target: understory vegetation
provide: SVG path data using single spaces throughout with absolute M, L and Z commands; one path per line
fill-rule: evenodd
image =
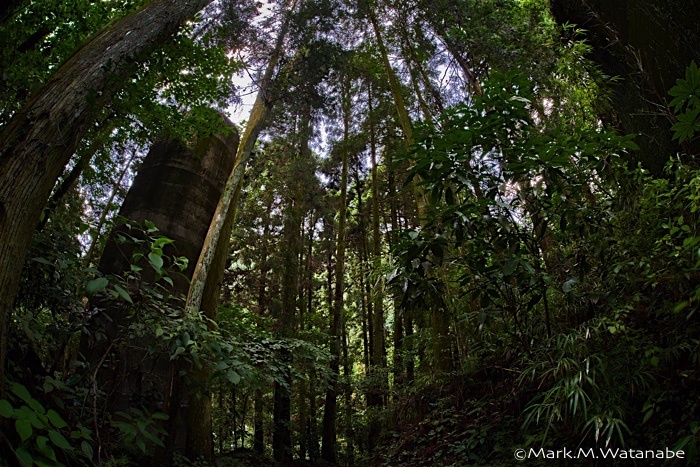
M 22 270 L 11 270 L 9 253 L 0 259 L 1 299 L 4 372 L 0 372 L 0 465 L 193 465 L 248 466 L 281 465 L 434 466 L 546 464 L 549 458 L 518 460 L 515 450 L 661 450 L 667 456 L 641 459 L 638 465 L 695 465 L 700 453 L 700 70 L 682 46 L 668 55 L 685 60 L 662 91 L 650 55 L 654 37 L 630 38 L 604 4 L 581 1 L 591 23 L 578 26 L 560 2 L 540 0 L 343 1 L 339 0 L 222 1 L 190 3 L 203 10 L 164 40 L 117 61 L 90 63 L 109 70 L 104 87 L 86 90 L 86 131 L 61 127 L 60 137 L 77 145 L 31 225 Z M 13 200 L 18 120 L 58 122 L 61 103 L 43 113 L 32 109 L 45 93 L 76 93 L 76 88 L 55 89 L 53 80 L 97 38 L 150 8 L 177 9 L 173 0 L 53 1 L 12 1 L 0 11 L 0 218 L 4 244 L 19 245 L 5 208 Z M 26 168 L 40 172 L 55 145 L 37 140 Z M 649 140 L 658 140 L 673 150 L 649 154 Z M 673 34 L 695 42 L 698 32 L 677 30 Z M 227 117 L 244 109 L 250 116 L 233 124 Z M 114 47 L 134 39 L 127 32 Z

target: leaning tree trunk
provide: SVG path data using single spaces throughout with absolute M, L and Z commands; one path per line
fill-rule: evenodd
M 266 124 L 266 119 L 273 106 L 274 99 L 271 94 L 274 83 L 274 73 L 280 60 L 283 56 L 283 47 L 291 22 L 291 14 L 296 7 L 298 0 L 291 0 L 291 4 L 279 31 L 275 46 L 262 78 L 259 89 L 237 152 L 235 166 L 225 185 L 224 190 L 211 223 L 204 246 L 196 265 L 187 299 L 186 308 L 187 312 L 195 312 L 199 310 L 202 303 L 205 283 L 216 254 L 216 248 L 228 213 L 231 209 L 235 209 L 234 196 L 241 182 L 245 168 L 253 150 L 258 137 Z
M 5 360 L 14 300 L 18 291 L 21 270 L 34 228 L 56 181 L 84 136 L 103 108 L 121 88 L 127 76 L 136 68 L 136 58 L 154 49 L 175 33 L 183 22 L 209 3 L 212 0 L 151 0 L 144 7 L 109 26 L 95 36 L 60 67 L 51 78 L 15 116 L 0 134 L 0 396 L 3 388 Z
M 208 380 L 211 373 L 211 368 L 203 366 L 194 370 L 191 375 L 191 385 L 188 391 L 190 399 L 187 415 L 187 434 L 185 454 L 192 462 L 201 457 L 213 465 L 214 452 L 212 434 L 212 405 L 211 392 L 208 386 Z M 236 210 L 230 210 L 225 221 L 216 249 L 216 254 L 212 264 L 212 268 L 208 274 L 203 296 L 201 312 L 212 321 L 216 321 L 224 274 L 229 256 L 229 247 L 231 235 L 236 216 Z M 237 204 L 243 184 L 239 183 L 232 203 Z M 235 150 L 236 144 L 231 145 L 231 155 Z

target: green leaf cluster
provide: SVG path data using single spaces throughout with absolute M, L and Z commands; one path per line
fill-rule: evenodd
M 6 399 L 0 400 L 0 417 L 16 421 L 14 423 L 16 437 L 7 433 L 6 440 L 16 440 L 12 447 L 12 451 L 20 465 L 27 466 L 70 465 L 72 459 L 91 460 L 93 453 L 91 431 L 81 425 L 71 428 L 57 411 L 53 409 L 46 410 L 43 405 L 30 394 L 26 387 L 18 383 L 11 383 L 11 391 L 14 397 L 14 402 Z M 80 442 L 80 449 L 76 448 Z
M 694 139 L 696 133 L 700 131 L 700 70 L 693 60 L 690 65 L 686 68 L 685 79 L 678 79 L 675 86 L 670 89 L 669 93 L 673 98 L 669 104 L 676 116 L 676 121 L 672 127 L 674 132 L 673 139 L 679 141 L 679 143 Z

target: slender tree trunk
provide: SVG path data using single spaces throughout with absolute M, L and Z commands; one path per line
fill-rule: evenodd
M 405 363 L 406 367 L 406 383 L 410 385 L 414 382 L 415 376 L 415 367 L 413 351 L 414 344 L 413 341 L 413 321 L 409 316 L 406 319 L 406 332 L 405 330 L 406 340 L 405 351 L 406 359 Z
M 313 249 L 315 226 L 316 220 L 313 215 L 310 221 L 310 225 L 308 242 L 306 278 L 307 298 L 307 305 L 306 310 L 308 314 L 312 313 L 313 307 L 313 273 L 314 275 L 313 266 Z
M 305 460 L 307 456 L 307 440 L 306 435 L 308 428 L 308 406 L 306 402 L 308 398 L 308 392 L 309 390 L 306 379 L 302 379 L 299 384 L 299 390 L 296 398 L 299 412 L 298 418 L 299 422 L 299 459 Z M 307 275 L 307 269 L 309 265 L 308 257 L 305 258 L 305 251 L 311 252 L 303 244 L 306 240 L 306 234 L 304 222 L 302 222 L 302 231 L 301 233 L 302 247 L 299 252 L 299 263 L 298 275 L 302 279 L 299 288 L 299 295 L 298 299 L 299 307 L 299 313 L 298 326 L 299 332 L 303 332 L 305 328 L 305 316 L 307 311 L 305 309 L 307 303 L 305 299 L 307 288 L 305 283 Z M 312 230 L 312 218 L 309 221 L 309 230 Z
M 219 425 L 218 437 L 219 451 L 220 454 L 223 454 L 224 450 L 225 426 L 223 419 Z M 223 393 L 223 384 L 219 384 L 218 398 L 219 402 L 218 406 L 218 410 L 223 413 L 226 409 L 225 408 L 226 406 Z
M 254 433 L 253 450 L 257 455 L 262 455 L 264 451 L 264 437 L 263 414 L 263 392 L 260 388 L 255 391 L 254 402 Z
M 413 145 L 413 132 L 412 123 L 406 107 L 401 84 L 396 74 L 391 65 L 387 49 L 384 42 L 379 24 L 374 11 L 371 8 L 368 13 L 370 21 L 372 25 L 378 47 L 389 82 L 392 95 L 397 113 L 398 120 L 404 134 L 404 142 L 407 149 Z M 414 177 L 412 184 L 415 197 L 416 208 L 419 220 L 425 217 L 425 207 L 426 203 L 424 191 L 419 185 L 420 181 L 418 177 Z
M 278 337 L 289 338 L 294 334 L 294 317 L 296 309 L 298 293 L 298 257 L 300 229 L 301 222 L 298 203 L 293 200 L 289 200 L 283 232 L 283 238 L 287 239 L 284 246 L 282 284 L 282 308 L 276 324 Z M 274 408 L 273 454 L 276 461 L 283 464 L 292 461 L 291 420 L 291 391 L 292 379 L 291 375 L 292 355 L 290 350 L 283 347 L 280 351 L 280 367 L 284 384 L 276 381 L 274 389 Z
M 269 270 L 268 259 L 268 239 L 270 231 L 270 216 L 273 204 L 273 198 L 269 196 L 265 212 L 260 261 L 260 281 L 258 285 L 258 315 L 263 316 L 268 312 L 267 286 L 267 274 Z M 257 455 L 262 455 L 264 451 L 264 435 L 263 414 L 264 402 L 262 389 L 256 389 L 254 399 L 254 433 L 253 450 Z
M 344 388 L 345 416 L 345 437 L 347 441 L 346 461 L 349 466 L 354 465 L 355 457 L 355 448 L 354 446 L 355 434 L 353 426 L 353 418 L 351 372 L 352 363 L 349 356 L 348 344 L 347 328 L 343 322 L 341 325 L 343 364 L 343 368 L 345 381 Z
M 96 248 L 99 243 L 102 229 L 112 208 L 112 205 L 116 196 L 119 192 L 124 179 L 137 153 L 137 149 L 133 147 L 131 155 L 120 172 L 119 176 L 113 184 L 111 192 L 102 212 L 95 228 L 95 234 L 88 250 L 86 253 L 84 264 L 90 266 L 93 262 L 97 251 Z
M 379 217 L 380 217 L 379 206 L 377 145 L 374 122 L 371 122 L 370 129 L 370 142 L 372 186 L 372 223 L 373 255 L 375 266 L 381 268 L 381 235 Z M 385 363 L 383 358 L 385 353 L 384 330 L 384 312 L 383 281 L 379 280 L 373 294 L 374 300 L 373 313 L 374 311 L 374 329 L 375 333 L 374 344 L 374 365 L 380 368 L 384 366 Z
M 364 221 L 366 213 L 363 207 L 361 190 L 358 189 L 358 219 L 360 235 L 358 278 L 360 294 L 360 308 L 361 328 L 363 347 L 363 361 L 366 371 L 370 369 L 371 361 L 368 321 L 368 312 L 372 314 L 368 307 L 371 297 L 369 283 L 365 284 L 367 272 L 366 268 L 367 244 L 367 234 Z
M 340 189 L 338 230 L 337 234 L 335 284 L 332 323 L 330 327 L 331 379 L 326 395 L 323 425 L 322 452 L 322 459 L 327 462 L 337 463 L 336 442 L 337 397 L 341 340 L 341 331 L 344 302 L 343 296 L 344 290 L 345 246 L 347 207 L 348 162 L 347 148 L 342 150 L 342 165 Z M 343 141 L 347 141 L 349 136 L 351 109 L 349 82 L 345 82 L 343 88 Z
M 382 395 L 388 384 L 384 370 L 386 365 L 385 356 L 384 321 L 383 290 L 383 281 L 378 281 L 371 294 L 373 307 L 372 326 L 373 333 L 372 342 L 372 364 L 370 374 L 372 378 L 371 386 L 367 395 L 367 403 L 369 407 L 380 408 L 384 403 Z M 381 266 L 381 233 L 379 227 L 379 210 L 377 160 L 377 143 L 373 118 L 370 116 L 370 149 L 372 168 L 372 255 L 375 269 Z M 381 431 L 381 423 L 375 413 L 369 423 L 369 439 L 370 447 L 374 446 L 377 441 Z M 372 20 L 378 40 L 382 41 L 376 21 L 372 15 Z M 403 102 L 400 92 L 395 98 L 399 112 Z M 370 115 L 373 115 L 372 100 L 372 90 L 370 85 L 369 96 Z M 382 42 L 381 50 L 388 66 L 388 59 Z M 408 133 L 404 130 L 407 141 L 410 136 L 410 121 L 408 121 Z M 394 72 L 389 67 L 390 73 Z
M 177 31 L 182 23 L 208 4 L 212 0 L 151 0 L 144 7 L 109 26 L 95 36 L 60 67 L 49 80 L 12 119 L 0 136 L 0 398 L 3 394 L 5 361 L 14 300 L 19 288 L 19 276 L 34 229 L 54 185 L 82 139 L 104 107 L 120 89 L 124 80 L 138 65 L 133 59 L 156 48 Z
M 368 13 L 373 29 L 385 71 L 389 80 L 390 88 L 396 109 L 399 122 L 404 135 L 408 147 L 413 140 L 412 127 L 412 123 L 406 107 L 400 82 L 393 69 L 389 60 L 388 52 L 386 48 L 375 12 L 370 9 Z
M 297 400 L 299 407 L 299 459 L 306 460 L 308 452 L 307 438 L 308 426 L 308 404 L 307 404 L 309 388 L 306 380 L 302 380 L 299 384 L 299 388 Z
M 187 423 L 188 429 L 185 450 L 185 454 L 192 462 L 201 457 L 213 465 L 214 462 L 214 451 L 212 435 L 212 405 L 210 388 L 208 386 L 208 380 L 212 370 L 205 365 L 199 368 L 195 368 L 190 372 L 189 403 L 187 414 Z M 212 265 L 212 269 L 207 277 L 207 281 L 204 292 L 201 311 L 209 320 L 216 321 L 224 273 L 229 255 L 229 244 L 237 210 L 231 208 L 227 216 Z M 241 191 L 242 184 L 240 182 L 234 195 L 233 205 L 237 206 Z
M 280 350 L 280 365 L 281 379 L 285 383 L 275 382 L 274 387 L 273 416 L 274 427 L 272 445 L 273 443 L 273 456 L 276 461 L 283 465 L 292 461 L 291 420 L 291 386 L 292 380 L 291 375 L 292 355 L 289 349 L 284 348 Z
M 374 340 L 372 292 L 370 280 L 367 278 L 371 269 L 371 264 L 369 258 L 368 236 L 365 224 L 365 219 L 367 212 L 363 206 L 361 194 L 358 191 L 358 201 L 360 240 L 359 254 L 360 266 L 359 264 L 360 276 L 359 280 L 360 285 L 363 327 L 363 342 L 366 372 L 369 373 L 370 369 L 373 364 L 373 344 Z
M 298 321 L 295 316 L 298 307 L 299 287 L 299 263 L 304 237 L 302 227 L 306 209 L 301 191 L 306 188 L 299 185 L 298 180 L 289 178 L 288 182 L 289 194 L 285 201 L 284 224 L 282 235 L 284 240 L 282 260 L 282 308 L 276 324 L 278 337 L 289 338 L 294 336 L 297 330 Z M 283 384 L 275 383 L 274 413 L 273 452 L 275 460 L 284 464 L 290 462 L 292 458 L 291 423 L 291 405 L 292 389 L 291 366 L 293 358 L 291 351 L 283 346 L 280 354 Z M 295 157 L 306 160 L 311 157 L 310 140 L 312 135 L 311 118 L 311 109 L 308 105 L 301 117 L 299 136 L 300 146 Z
M 231 414 L 232 412 L 233 425 L 232 423 L 233 431 L 233 446 L 234 452 L 238 447 L 238 424 L 237 415 L 238 411 L 237 410 L 238 404 L 236 396 L 236 390 L 235 386 L 231 386 L 231 405 L 232 409 Z
M 311 462 L 315 462 L 320 456 L 318 441 L 317 406 L 317 395 L 314 389 L 316 385 L 312 384 L 310 385 L 309 402 L 309 416 L 308 433 L 309 445 L 308 443 L 309 458 Z M 314 371 L 311 376 L 311 383 L 315 382 L 317 377 Z
M 228 179 L 208 232 L 206 240 L 198 261 L 192 279 L 185 308 L 189 312 L 195 312 L 200 308 L 207 275 L 211 266 L 227 212 L 232 209 L 234 194 L 242 178 L 246 166 L 258 137 L 266 124 L 267 117 L 273 106 L 274 98 L 270 95 L 274 84 L 273 76 L 276 68 L 284 52 L 283 47 L 290 26 L 291 14 L 296 7 L 298 0 L 292 0 L 291 4 L 280 29 L 275 46 L 261 81 L 259 90 L 243 135 L 240 142 L 233 171 Z

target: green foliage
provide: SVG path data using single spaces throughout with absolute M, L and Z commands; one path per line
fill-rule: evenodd
M 623 161 L 635 146 L 630 137 L 621 137 L 581 119 L 571 128 L 565 119 L 538 120 L 538 100 L 543 98 L 525 77 L 494 74 L 471 104 L 447 110 L 438 125 L 425 125 L 417 134 L 417 146 L 407 159 L 430 201 L 427 218 L 420 229 L 405 231 L 387 279 L 403 297 L 404 310 L 443 306 L 457 317 L 456 327 L 469 336 L 468 356 L 460 359 L 467 378 L 493 366 L 514 368 L 521 394 L 527 394 L 528 401 L 516 415 L 522 423 L 522 444 L 605 446 L 647 445 L 652 438 L 677 446 L 694 443 L 695 405 L 689 384 L 697 380 L 697 272 L 700 256 L 697 228 L 698 170 L 671 160 L 665 179 L 653 179 L 642 170 L 626 170 Z M 679 376 L 684 387 L 671 389 Z M 476 438 L 464 435 L 464 447 Z M 653 427 L 653 420 L 670 420 Z
M 91 36 L 111 21 L 119 19 L 144 3 L 140 0 L 122 0 L 106 2 L 98 2 L 82 0 L 73 0 L 66 2 L 52 0 L 39 2 L 22 2 L 13 19 L 0 24 L 0 68 L 3 72 L 0 78 L 3 90 L 0 100 L 0 126 L 6 124 L 14 113 L 24 104 L 30 95 L 45 83 L 58 66 L 68 58 Z
M 125 80 L 121 90 L 112 103 L 111 113 L 118 115 L 128 115 L 131 122 L 137 122 L 136 127 L 129 130 L 133 138 L 139 136 L 139 130 L 146 129 L 151 140 L 163 134 L 168 134 L 181 141 L 190 142 L 216 134 L 226 134 L 233 130 L 223 122 L 217 109 L 230 105 L 234 95 L 232 76 L 240 70 L 241 63 L 229 58 L 225 49 L 217 45 L 214 37 L 203 25 L 193 22 L 157 51 L 149 54 L 134 75 Z M 204 28 L 202 37 L 196 40 L 192 38 L 198 28 Z
M 286 387 L 289 383 L 284 376 L 287 364 L 280 356 L 284 352 L 293 355 L 292 377 L 297 381 L 308 380 L 308 373 L 316 374 L 320 381 L 326 381 L 330 378 L 328 365 L 330 354 L 307 340 L 275 337 L 263 327 L 252 327 L 251 323 L 258 321 L 261 325 L 267 321 L 245 309 L 237 306 L 220 307 L 218 325 L 225 337 L 222 341 L 234 344 L 228 349 L 232 354 L 230 359 L 222 359 L 215 363 L 213 377 L 252 389 L 263 388 L 273 382 Z
M 673 109 L 677 120 L 671 128 L 674 132 L 673 139 L 682 143 L 687 140 L 692 140 L 697 132 L 700 132 L 700 101 L 700 70 L 694 61 L 686 68 L 685 79 L 678 79 L 675 86 L 670 89 L 669 93 L 673 98 L 669 104 Z
M 596 213 L 587 208 L 586 192 L 601 190 L 592 184 L 604 181 L 606 167 L 620 160 L 620 155 L 636 147 L 629 137 L 620 137 L 611 132 L 585 128 L 553 128 L 545 134 L 539 133 L 532 116 L 532 103 L 536 99 L 527 80 L 518 75 L 496 75 L 484 85 L 484 95 L 468 106 L 458 106 L 445 113 L 439 126 L 425 128 L 419 135 L 416 150 L 410 155 L 411 175 L 420 180 L 431 203 L 429 220 L 421 231 L 407 231 L 404 244 L 397 252 L 398 268 L 388 276 L 395 284 L 401 279 L 404 301 L 431 291 L 432 296 L 441 296 L 442 288 L 428 272 L 447 263 L 458 265 L 456 281 L 475 300 L 480 301 L 479 324 L 483 325 L 491 314 L 510 319 L 516 327 L 526 323 L 528 314 L 551 293 L 569 293 L 578 279 L 574 276 L 557 276 L 556 271 L 543 269 L 540 250 L 545 228 L 555 235 L 558 225 L 562 235 L 585 231 L 589 233 L 603 226 L 586 217 Z M 531 331 L 516 329 L 518 333 Z
M 169 417 L 165 414 L 157 412 L 151 414 L 146 411 L 131 407 L 128 413 L 119 411 L 114 413 L 111 420 L 108 422 L 110 426 L 119 430 L 121 439 L 120 442 L 126 447 L 131 449 L 138 448 L 141 454 L 152 453 L 156 447 L 165 447 L 161 439 L 168 434 L 161 425 L 161 421 L 167 421 Z
M 625 422 L 631 411 L 635 392 L 646 391 L 655 384 L 653 361 L 641 357 L 635 349 L 640 339 L 630 330 L 618 331 L 621 321 L 603 319 L 590 321 L 580 328 L 569 333 L 557 335 L 537 348 L 536 352 L 526 357 L 520 380 L 521 384 L 538 382 L 539 392 L 524 411 L 524 426 L 526 430 L 541 425 L 545 430 L 537 436 L 543 445 L 550 445 L 555 437 L 582 436 L 578 441 L 582 445 L 598 443 L 607 447 L 610 443 L 622 446 L 627 446 L 626 440 L 631 431 Z M 615 334 L 617 338 L 613 345 L 608 339 L 609 334 Z
M 18 383 L 12 383 L 11 388 L 13 399 L 9 400 L 4 399 L 0 400 L 0 417 L 10 420 L 14 420 L 15 436 L 9 433 L 4 438 L 12 443 L 12 451 L 17 460 L 22 466 L 67 465 L 77 462 L 83 463 L 91 461 L 93 456 L 92 439 L 92 431 L 79 424 L 71 429 L 61 415 L 53 409 L 46 410 L 43 405 L 30 394 L 26 387 Z
M 164 254 L 163 248 L 174 243 L 174 240 L 158 234 L 158 229 L 151 221 L 145 221 L 143 226 L 124 218 L 119 218 L 117 223 L 124 227 L 116 232 L 116 242 L 120 245 L 129 245 L 134 247 L 130 258 L 131 262 L 129 270 L 119 277 L 115 276 L 104 277 L 97 271 L 92 271 L 98 276 L 85 282 L 85 293 L 87 297 L 92 297 L 98 294 L 106 295 L 110 298 L 123 300 L 134 306 L 134 302 L 129 291 L 137 283 L 157 299 L 162 299 L 169 295 L 167 287 L 158 282 L 162 281 L 172 287 L 173 281 L 170 275 L 180 273 L 186 269 L 188 261 L 185 257 L 169 256 Z M 149 283 L 141 283 L 142 274 L 153 282 L 154 288 L 150 288 Z M 144 274 L 144 260 L 150 268 L 148 274 Z
M 132 252 L 123 275 L 105 275 L 84 266 L 83 249 L 90 222 L 112 190 L 114 169 L 126 164 L 124 148 L 137 148 L 163 132 L 187 141 L 226 131 L 216 110 L 233 102 L 232 76 L 241 66 L 232 56 L 244 42 L 206 13 L 188 25 L 159 51 L 134 60 L 141 65 L 124 78 L 123 88 L 79 151 L 79 156 L 97 154 L 44 230 L 35 235 L 14 316 L 9 374 L 16 380 L 0 407 L 11 455 L 24 465 L 135 464 L 167 445 L 168 416 L 157 411 L 163 398 L 146 390 L 135 395 L 124 410 L 105 416 L 118 383 L 104 377 L 121 362 L 145 378 L 155 361 L 168 367 L 194 396 L 211 394 L 217 448 L 224 452 L 249 444 L 253 398 L 268 411 L 273 387 L 290 394 L 298 444 L 311 458 L 318 436 L 322 400 L 332 378 L 328 320 L 333 304 L 339 155 L 347 153 L 351 159 L 342 342 L 344 346 L 338 389 L 338 442 L 349 465 L 365 454 L 389 465 L 499 465 L 511 461 L 513 445 L 672 446 L 697 456 L 699 410 L 700 172 L 688 161 L 671 160 L 662 180 L 624 164 L 634 158 L 634 139 L 608 130 L 602 120 L 608 79 L 586 61 L 592 50 L 573 26 L 558 32 L 544 0 L 503 1 L 361 2 L 358 6 L 325 1 L 300 2 L 267 104 L 276 102 L 267 142 L 259 146 L 239 217 L 216 323 L 200 314 L 182 314 L 182 299 L 171 292 L 188 262 L 172 253 L 178 247 L 149 221 L 141 225 L 118 219 L 117 241 Z M 143 2 L 75 2 L 24 2 L 12 22 L 0 24 L 1 127 L 90 35 Z M 415 116 L 419 94 L 430 105 L 449 108 L 439 118 L 414 127 L 415 146 L 398 158 L 402 141 L 376 47 L 353 30 L 369 6 L 382 14 L 382 25 L 409 112 Z M 688 149 L 700 130 L 700 72 L 693 62 L 671 90 L 674 139 Z M 379 170 L 380 251 L 392 250 L 390 261 L 370 256 L 368 147 L 388 163 Z M 251 2 L 220 4 L 227 25 L 253 32 Z M 342 143 L 326 144 L 338 135 L 337 103 L 348 107 L 350 134 Z M 368 451 L 365 435 L 374 419 L 382 419 L 383 444 Z M 390 287 L 383 300 L 386 321 L 376 324 L 371 318 L 383 278 Z M 425 218 L 417 220 L 412 183 L 426 194 Z M 380 368 L 365 367 L 379 338 L 386 354 Z M 80 341 L 102 345 L 96 358 L 79 359 Z M 386 405 L 365 407 L 378 386 Z M 262 47 L 242 53 L 255 63 L 267 55 Z M 477 83 L 464 87 L 464 68 L 471 68 Z M 440 355 L 450 362 L 449 371 L 435 367 Z M 272 42 L 262 29 L 252 43 Z M 175 456 L 174 464 L 202 464 Z M 263 416 L 263 431 L 270 431 L 270 416 Z
M 688 459 L 697 459 L 699 454 L 698 450 L 700 443 L 700 424 L 696 421 L 692 421 L 689 426 L 689 430 L 690 434 L 682 438 L 673 446 L 673 450 L 677 451 L 680 450 L 684 450 L 687 454 Z

